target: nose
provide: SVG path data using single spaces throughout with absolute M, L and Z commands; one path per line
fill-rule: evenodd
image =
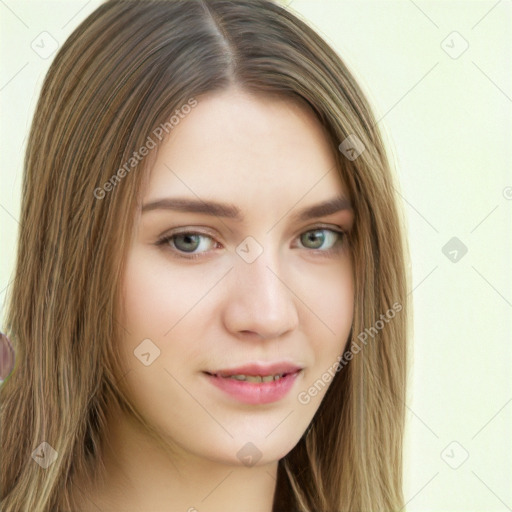
M 280 272 L 276 270 L 279 266 L 277 258 L 272 256 L 270 251 L 264 251 L 254 262 L 248 263 L 239 258 L 230 274 L 226 290 L 226 302 L 223 311 L 223 321 L 226 328 L 236 336 L 245 338 L 266 339 L 278 338 L 298 327 L 298 314 L 296 306 L 296 297 L 292 291 L 293 287 Z

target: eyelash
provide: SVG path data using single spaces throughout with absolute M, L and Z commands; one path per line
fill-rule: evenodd
M 202 258 L 207 257 L 207 252 L 195 253 L 186 253 L 170 245 L 170 242 L 176 237 L 182 235 L 198 235 L 215 241 L 211 235 L 205 233 L 193 231 L 181 231 L 167 234 L 158 239 L 155 245 L 162 247 L 168 244 L 168 248 L 173 252 L 175 257 L 190 260 L 196 260 Z M 324 226 L 316 226 L 301 233 L 298 238 L 304 234 L 316 231 L 328 231 L 338 236 L 338 239 L 334 242 L 334 246 L 327 250 L 317 249 L 309 249 L 309 251 L 319 255 L 328 257 L 338 253 L 343 249 L 346 236 L 346 232 L 345 231 L 328 228 Z

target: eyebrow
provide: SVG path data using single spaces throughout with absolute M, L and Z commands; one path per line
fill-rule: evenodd
M 232 219 L 238 222 L 243 222 L 244 218 L 239 208 L 232 204 L 183 198 L 164 198 L 146 204 L 142 206 L 142 213 L 157 210 L 171 210 L 183 212 L 203 214 Z M 345 210 L 353 210 L 350 201 L 344 196 L 337 196 L 328 200 L 303 208 L 293 215 L 293 221 L 304 221 L 319 217 L 326 216 Z

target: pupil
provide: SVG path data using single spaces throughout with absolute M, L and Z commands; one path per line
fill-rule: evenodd
M 314 247 L 316 248 L 320 247 L 323 243 L 325 236 L 325 234 L 320 230 L 316 230 L 308 233 L 306 235 L 307 240 L 312 243 L 315 244 L 315 242 L 320 242 Z
M 197 248 L 198 240 L 199 242 L 199 237 L 200 236 L 196 235 L 184 234 L 186 235 L 177 235 L 175 242 L 181 240 L 179 239 L 185 240 L 183 250 L 192 252 Z M 190 245 L 191 243 L 193 246 L 192 248 Z

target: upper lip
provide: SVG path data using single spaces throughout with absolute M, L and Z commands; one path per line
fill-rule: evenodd
M 263 363 L 258 363 L 256 362 L 237 367 L 205 372 L 211 375 L 228 376 L 238 375 L 259 376 L 263 376 L 294 373 L 302 369 L 301 366 L 291 363 L 285 362 Z

